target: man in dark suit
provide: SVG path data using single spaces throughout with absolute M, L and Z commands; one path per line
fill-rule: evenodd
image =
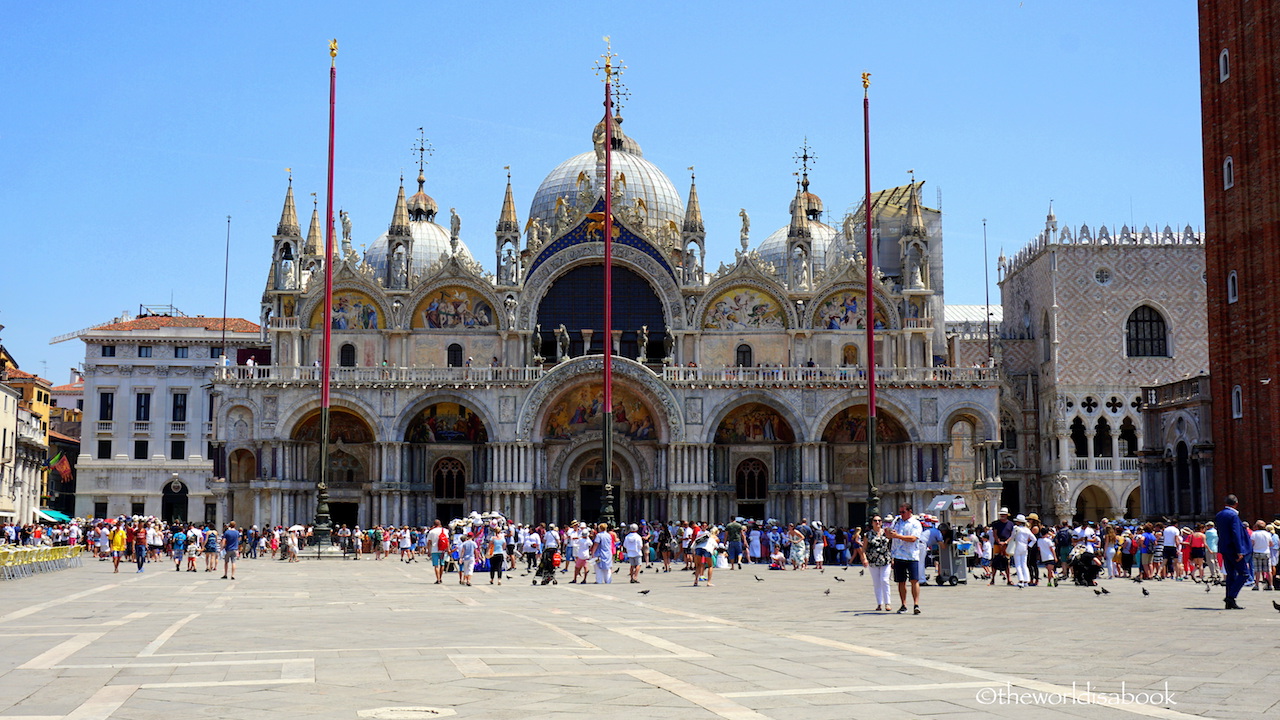
M 1237 511 L 1238 499 L 1233 493 L 1225 498 L 1226 507 L 1215 516 L 1215 525 L 1219 533 L 1219 550 L 1225 566 L 1226 580 L 1225 609 L 1243 609 L 1237 602 L 1237 595 L 1245 583 L 1249 571 L 1247 559 L 1251 550 L 1249 537 Z

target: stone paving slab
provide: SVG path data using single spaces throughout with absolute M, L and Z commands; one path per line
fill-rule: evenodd
M 0 718 L 123 718 L 356 718 L 360 711 L 386 707 L 431 707 L 474 718 L 806 718 L 1185 718 L 1256 718 L 1280 713 L 1280 615 L 1269 606 L 1274 593 L 1244 593 L 1245 612 L 1220 612 L 1221 590 L 1189 583 L 1104 581 L 1110 596 L 1079 587 L 1017 589 L 979 584 L 924 589 L 922 616 L 874 613 L 869 578 L 843 568 L 818 572 L 717 571 L 714 587 L 693 589 L 688 573 L 644 573 L 641 584 L 532 586 L 518 572 L 502 586 L 432 584 L 429 566 L 391 561 L 275 563 L 267 560 L 244 561 L 234 583 L 212 574 L 165 573 L 163 563 L 144 573 L 112 573 L 106 562 L 0 584 Z M 1118 692 L 1121 681 L 1132 692 L 1170 689 L 1176 703 L 1115 706 L 1074 702 L 1052 694 L 1091 684 L 1096 692 Z M 1024 694 L 1017 702 L 1000 699 L 1000 691 Z

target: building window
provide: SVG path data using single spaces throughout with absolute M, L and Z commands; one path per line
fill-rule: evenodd
M 1232 156 L 1228 156 L 1223 163 L 1223 185 L 1224 189 L 1231 189 L 1234 185 L 1234 165 Z
M 140 422 L 145 422 L 150 421 L 151 395 L 149 392 L 138 392 L 135 397 L 136 401 L 135 410 L 135 421 Z
M 134 452 L 133 459 L 138 460 L 146 460 L 149 456 L 149 440 L 134 440 Z
M 1243 417 L 1242 387 L 1239 384 L 1232 387 L 1231 396 L 1231 409 L 1233 418 L 1238 419 Z
M 210 349 L 210 357 L 215 360 L 219 360 L 224 353 L 224 347 L 218 346 L 212 346 Z
M 1226 81 L 1230 76 L 1230 58 L 1228 49 L 1223 49 L 1220 54 L 1219 59 L 1219 66 L 1220 82 Z
M 1132 357 L 1168 357 L 1167 329 L 1165 321 L 1158 311 L 1146 304 L 1134 310 L 1129 317 L 1126 325 L 1127 343 L 1127 356 Z
M 1270 493 L 1274 492 L 1274 485 L 1272 467 L 1271 465 L 1264 465 L 1262 468 L 1262 488 L 1264 493 Z
M 182 392 L 180 393 L 174 393 L 172 397 L 172 405 L 171 420 L 175 422 L 185 422 L 187 418 L 187 393 Z
M 105 460 L 111 459 L 112 455 L 112 441 L 109 439 L 99 439 L 97 445 L 97 450 L 96 459 Z
M 1043 315 L 1041 339 L 1042 347 L 1042 362 L 1048 362 L 1052 360 L 1052 327 L 1049 315 L 1046 311 Z
M 1110 283 L 1112 275 L 1109 269 L 1105 268 L 1099 268 L 1095 273 L 1095 281 L 1100 285 L 1106 286 Z
M 99 421 L 112 421 L 114 412 L 114 392 L 99 392 Z
M 463 347 L 459 344 L 455 343 L 448 346 L 447 351 L 447 365 L 450 367 L 462 367 L 464 362 L 463 353 Z
M 131 502 L 131 516 L 140 517 L 145 515 L 145 502 Z
M 735 487 L 738 500 L 765 500 L 767 495 L 768 473 L 765 464 L 759 459 L 751 458 L 741 462 L 737 468 L 735 480 Z
M 751 347 L 746 344 L 742 344 L 737 347 L 735 355 L 735 365 L 742 367 L 751 367 L 754 365 L 753 360 L 753 352 Z
M 339 365 L 342 367 L 354 367 L 356 364 L 356 350 L 354 345 L 348 343 L 341 346 L 339 354 Z
M 171 440 L 170 459 L 172 460 L 185 460 L 185 440 Z
M 108 503 L 105 501 L 94 501 L 94 518 L 99 519 L 106 518 L 108 511 Z
M 138 348 L 138 358 L 148 358 L 152 357 L 152 346 L 146 345 L 140 345 Z
M 101 357 L 116 357 L 116 348 L 114 344 L 110 345 L 103 345 L 101 348 Z
M 174 348 L 174 357 L 178 359 L 185 359 L 189 357 L 189 348 L 186 346 L 179 346 Z
M 1227 280 L 1227 299 L 1228 303 L 1234 303 L 1238 301 L 1238 281 L 1237 272 L 1233 270 L 1229 272 Z
M 465 468 L 460 460 L 450 457 L 444 457 L 436 465 L 433 472 L 434 494 L 437 499 L 464 499 L 465 485 Z
M 204 522 L 209 525 L 215 525 L 217 520 L 217 507 L 216 503 L 205 503 Z

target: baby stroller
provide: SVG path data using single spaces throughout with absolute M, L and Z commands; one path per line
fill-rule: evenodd
M 1070 555 L 1070 563 L 1075 584 L 1083 586 L 1091 586 L 1096 584 L 1096 579 L 1101 569 L 1101 564 L 1096 555 L 1083 549 L 1083 547 L 1079 547 Z
M 542 553 L 541 557 L 532 582 L 533 585 L 538 585 L 541 578 L 541 585 L 552 584 L 558 584 L 556 577 L 556 568 L 561 564 L 561 557 L 558 551 Z

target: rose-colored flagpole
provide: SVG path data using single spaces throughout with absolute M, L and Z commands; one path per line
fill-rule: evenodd
M 613 55 L 610 48 L 605 55 L 605 76 L 604 123 L 605 127 L 604 174 L 604 275 L 603 286 L 604 298 L 603 321 L 604 348 L 603 385 L 603 464 L 604 494 L 600 515 L 600 522 L 606 523 L 611 527 L 616 524 L 616 516 L 612 467 L 613 449 L 612 326 L 612 157 L 613 136 L 612 95 L 615 69 L 612 63 Z
M 876 447 L 877 425 L 875 321 L 875 304 L 873 288 L 873 275 L 874 253 L 872 225 L 873 216 L 870 153 L 869 108 L 869 95 L 870 73 L 865 72 L 861 75 L 864 92 L 864 158 L 865 182 L 864 215 L 866 250 L 865 258 L 866 274 L 866 319 L 865 324 L 867 349 L 868 407 L 868 457 L 867 520 L 879 511 L 879 497 L 876 473 Z
M 330 399 L 330 383 L 332 328 L 332 304 L 334 241 L 333 196 L 335 116 L 337 39 L 332 39 L 329 45 L 331 59 L 326 211 L 325 270 L 321 371 L 321 426 L 320 475 L 317 487 L 317 505 L 313 532 L 318 551 L 327 548 L 330 542 L 330 521 L 327 484 L 329 471 Z

